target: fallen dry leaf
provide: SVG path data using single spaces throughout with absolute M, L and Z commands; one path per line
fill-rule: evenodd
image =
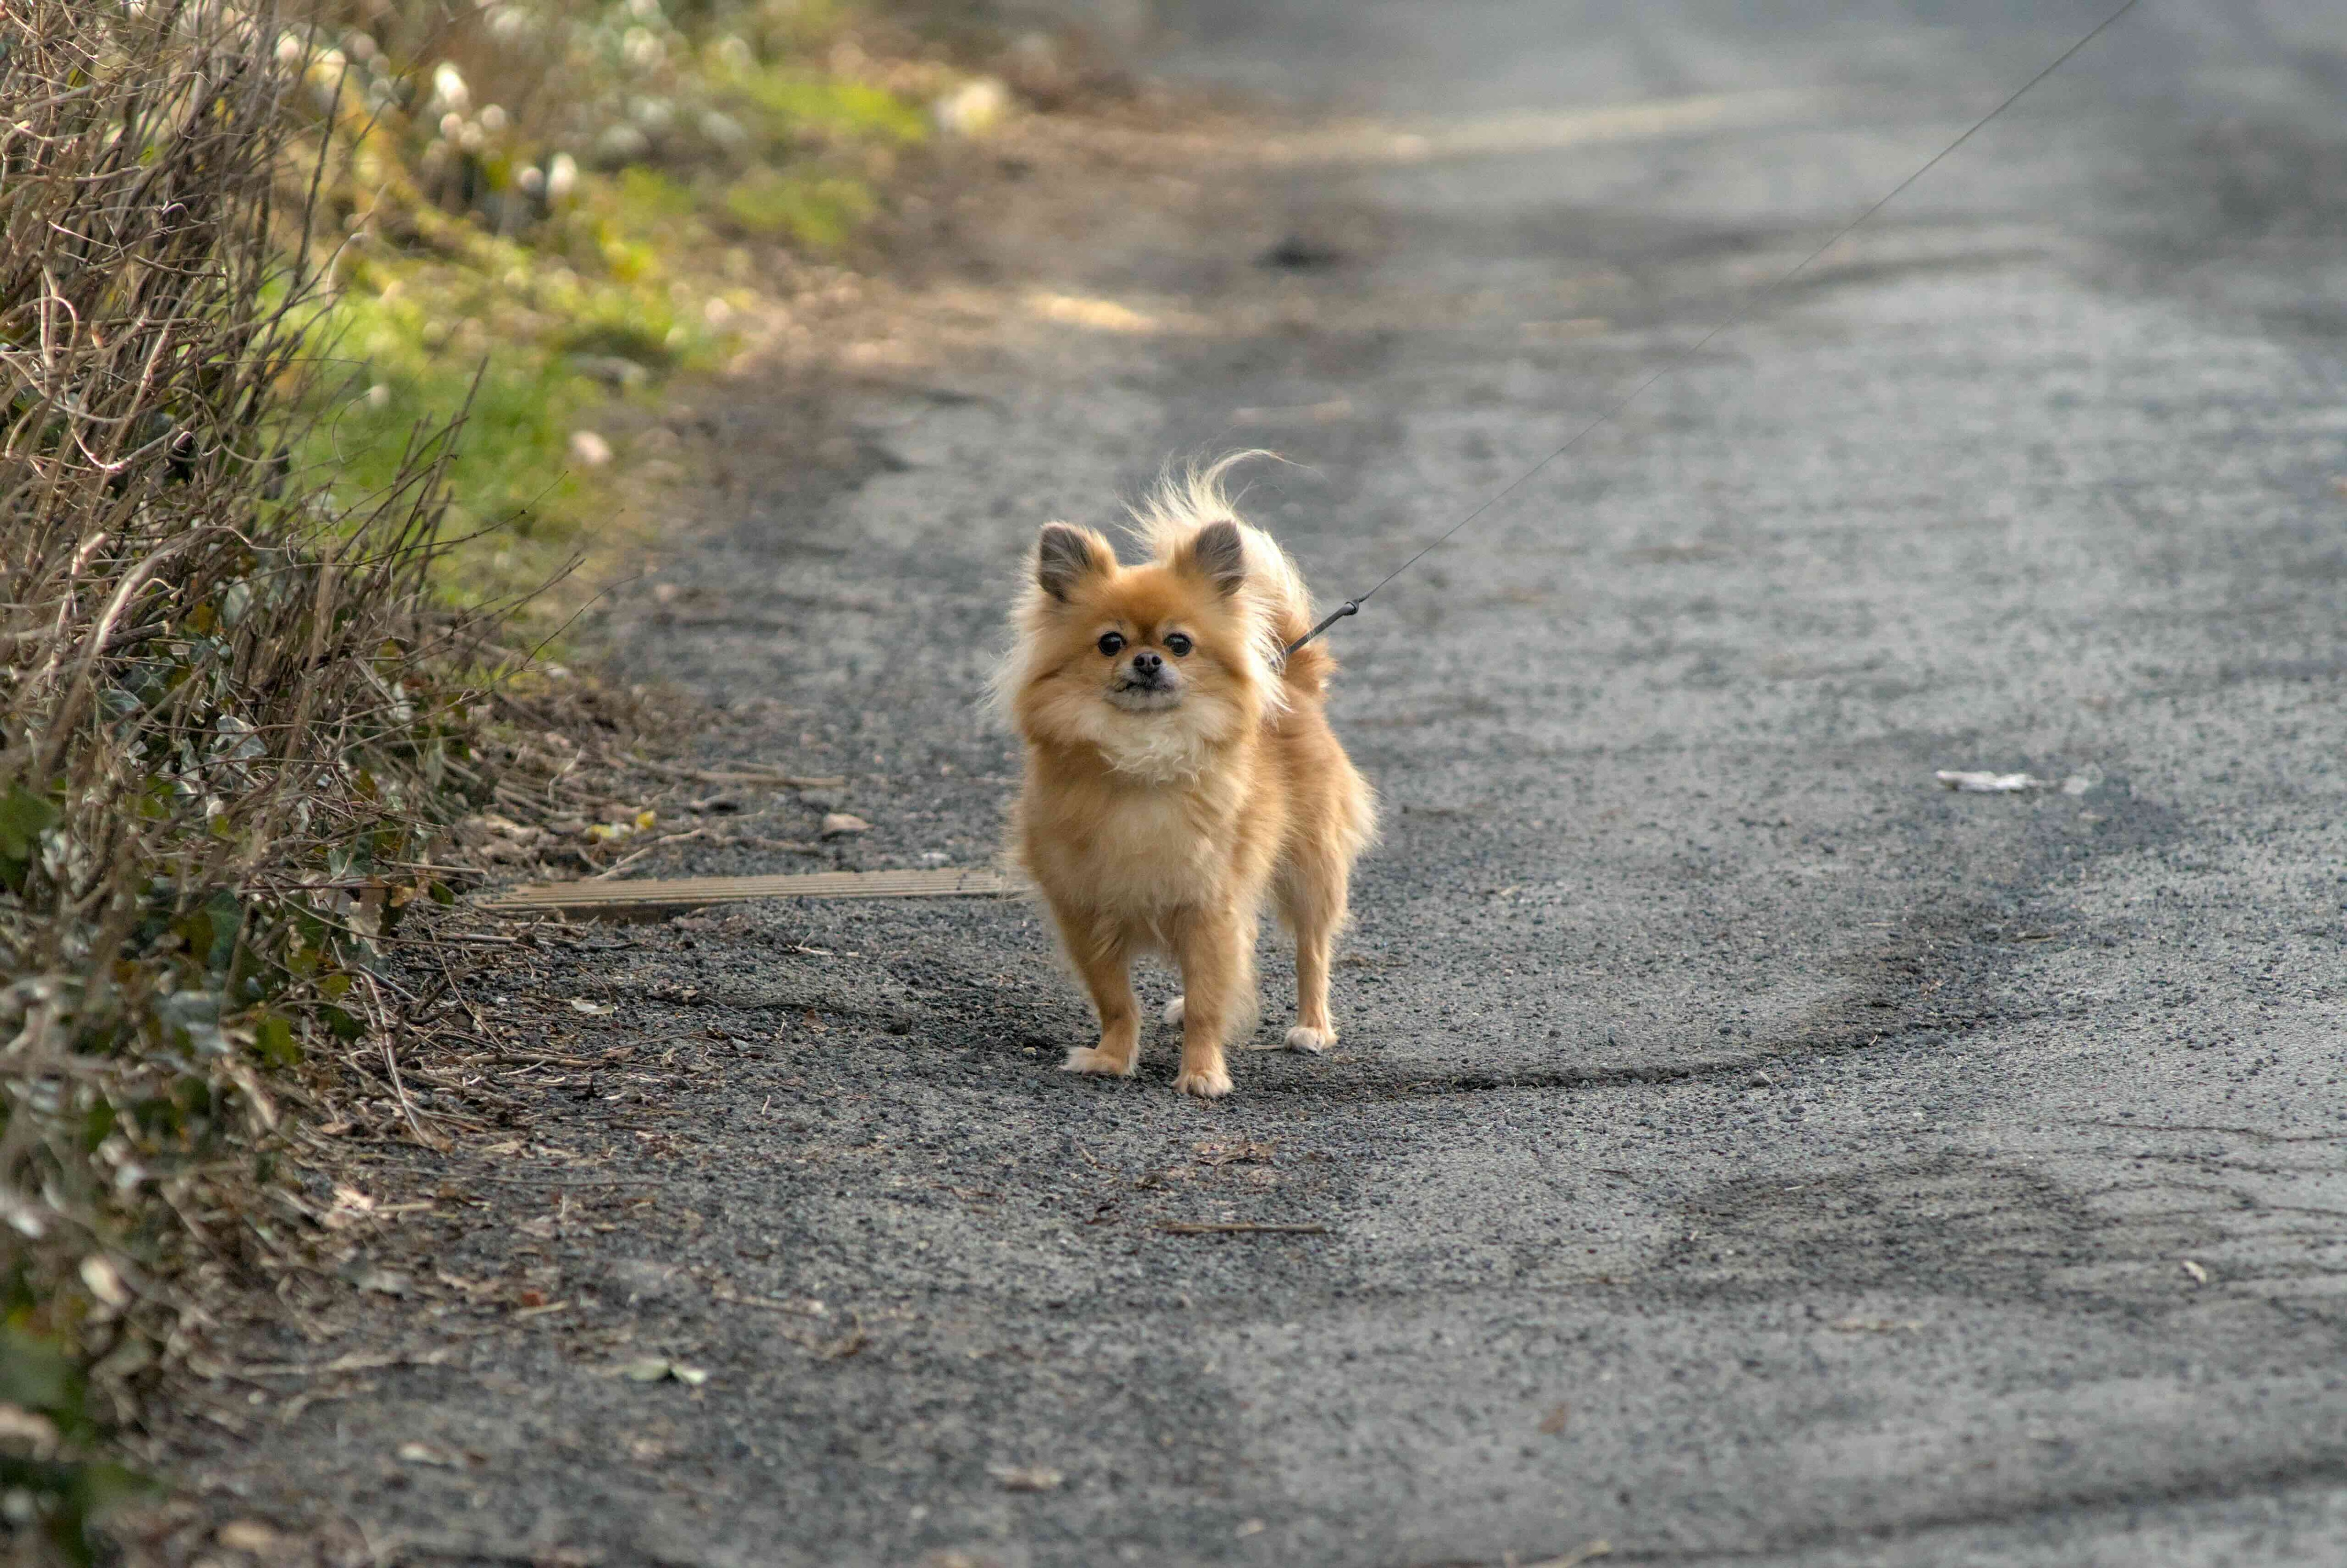
M 1550 1410 L 1538 1424 L 1538 1430 L 1544 1435 L 1559 1435 L 1566 1430 L 1571 1416 L 1568 1405 L 1559 1404 Z
M 826 814 L 823 819 L 821 833 L 825 837 L 859 834 L 869 830 L 871 825 L 868 821 L 852 814 L 834 812 Z
M 406 1296 L 414 1291 L 412 1277 L 401 1271 L 383 1268 L 363 1268 L 345 1275 L 347 1281 L 364 1291 L 397 1297 Z
M 1985 771 L 1940 770 L 1935 773 L 1935 778 L 1944 788 L 1963 793 L 2016 793 L 2055 787 L 2050 781 L 2038 779 L 2025 773 L 1998 774 Z
M 1112 300 L 1040 292 L 1031 297 L 1028 304 L 1034 313 L 1051 322 L 1115 333 L 1143 334 L 1157 332 L 1160 323 L 1153 318 Z
M 1524 1564 L 1522 1568 L 1574 1568 L 1595 1558 L 1611 1555 L 1613 1552 L 1610 1542 L 1602 1539 L 1593 1541 L 1561 1556 L 1537 1563 Z
M 226 1549 L 262 1555 L 272 1554 L 285 1540 L 276 1530 L 265 1523 L 251 1520 L 239 1520 L 223 1523 L 215 1533 L 215 1543 Z
M 337 1184 L 333 1189 L 332 1207 L 320 1219 L 321 1225 L 330 1230 L 344 1229 L 374 1214 L 377 1205 L 372 1197 L 347 1184 Z
M 1038 1492 L 1054 1490 L 1060 1487 L 1065 1480 L 1063 1472 L 1047 1468 L 989 1465 L 987 1470 L 1007 1491 Z

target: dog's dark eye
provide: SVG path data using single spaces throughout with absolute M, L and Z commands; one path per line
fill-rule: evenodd
M 1163 644 L 1168 652 L 1178 658 L 1186 656 L 1194 649 L 1192 640 L 1184 633 L 1171 633 L 1163 639 Z
M 1098 650 L 1102 655 L 1112 657 L 1123 649 L 1126 643 L 1124 637 L 1113 630 L 1102 635 L 1097 643 Z

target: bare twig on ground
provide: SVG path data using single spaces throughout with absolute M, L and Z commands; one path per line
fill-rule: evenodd
M 794 788 L 839 788 L 846 783 L 845 775 L 802 775 L 761 768 L 706 769 L 656 762 L 634 754 L 614 761 L 669 778 L 708 784 L 763 784 Z
M 426 1130 L 422 1123 L 402 1081 L 395 1050 L 392 1031 L 386 1027 L 378 1027 L 375 1031 L 395 1101 L 417 1142 L 425 1147 L 439 1153 L 448 1147 L 446 1139 Z M 374 1001 L 378 1019 L 386 1015 L 375 978 L 362 971 L 361 978 Z
M 1239 1222 L 1200 1222 L 1160 1221 L 1155 1227 L 1165 1234 L 1179 1235 L 1251 1234 L 1314 1235 L 1328 1234 L 1329 1226 L 1318 1224 L 1289 1224 Z

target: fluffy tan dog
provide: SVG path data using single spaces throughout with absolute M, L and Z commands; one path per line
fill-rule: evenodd
M 1012 827 L 1012 851 L 1047 899 L 1068 957 L 1089 989 L 1101 1020 L 1099 1044 L 1070 1051 L 1068 1071 L 1131 1075 L 1138 1061 L 1139 1014 L 1128 971 L 1134 958 L 1153 951 L 1179 966 L 1185 991 L 1165 1011 L 1184 1028 L 1177 1090 L 1213 1098 L 1231 1091 L 1225 1045 L 1252 1030 L 1258 1008 L 1253 962 L 1259 914 L 1268 897 L 1297 938 L 1298 1018 L 1284 1041 L 1291 1049 L 1323 1051 L 1337 1039 L 1327 1004 L 1331 948 L 1347 916 L 1351 866 L 1374 834 L 1374 799 L 1325 721 L 1325 690 L 1335 662 L 1319 643 L 1283 655 L 1311 626 L 1309 598 L 1292 562 L 1269 537 L 1237 519 L 1218 482 L 1231 460 L 1164 485 L 1135 512 L 1135 533 L 1153 559 L 1126 568 L 1101 534 L 1056 522 L 1042 529 L 1014 619 L 1018 641 L 1000 675 L 1001 694 L 1026 744 L 1025 777 Z

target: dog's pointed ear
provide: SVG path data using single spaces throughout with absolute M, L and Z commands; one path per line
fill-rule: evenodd
M 1074 589 L 1089 577 L 1105 574 L 1113 568 L 1113 554 L 1100 535 L 1057 522 L 1047 525 L 1040 535 L 1035 560 L 1036 583 L 1054 599 L 1065 602 Z
M 1184 548 L 1181 562 L 1183 569 L 1206 579 L 1225 598 L 1236 593 L 1247 576 L 1244 542 L 1236 522 L 1225 519 L 1208 524 L 1195 535 Z

